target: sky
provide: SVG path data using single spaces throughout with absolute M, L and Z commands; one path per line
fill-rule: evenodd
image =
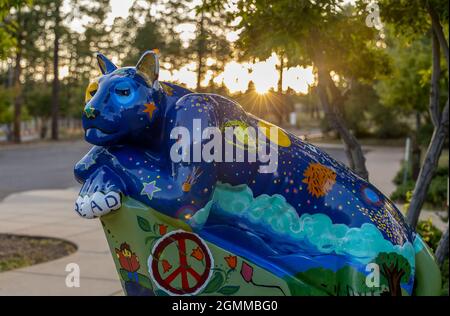
M 272 88 L 276 91 L 279 74 L 277 67 L 280 59 L 274 54 L 266 60 L 258 62 L 254 64 L 248 63 L 239 63 L 235 61 L 231 61 L 225 67 L 224 71 L 214 78 L 212 76 L 212 71 L 207 71 L 204 79 L 200 85 L 207 86 L 211 80 L 217 84 L 224 84 L 228 89 L 230 93 L 245 92 L 249 85 L 250 81 L 253 81 L 257 92 L 263 94 L 267 92 Z M 309 90 L 309 86 L 314 84 L 315 80 L 313 73 L 312 67 L 292 67 L 285 70 L 283 76 L 283 90 L 287 90 L 288 87 L 299 93 L 306 94 Z M 196 64 L 193 62 L 179 69 L 171 71 L 161 69 L 160 76 L 161 80 L 173 81 L 181 83 L 192 89 L 196 88 Z M 110 0 L 111 10 L 105 22 L 108 25 L 112 25 L 115 18 L 119 17 L 126 18 L 134 0 Z M 188 40 L 194 37 L 195 26 L 182 25 L 176 32 L 180 32 L 180 36 L 182 40 Z M 81 32 L 83 31 L 83 23 L 88 22 L 85 20 L 76 20 L 71 23 L 71 27 L 75 30 Z M 227 39 L 232 42 L 237 39 L 238 35 L 234 32 L 228 32 Z M 70 10 L 70 6 L 66 5 L 66 10 Z M 207 61 L 208 64 L 215 61 Z
M 130 8 L 134 1 L 135 0 L 110 0 L 111 10 L 111 12 L 106 21 L 107 25 L 111 25 L 116 17 L 123 17 L 123 18 L 127 17 L 129 8 Z

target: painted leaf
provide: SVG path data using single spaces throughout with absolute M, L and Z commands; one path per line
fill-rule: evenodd
M 217 292 L 223 295 L 232 295 L 239 291 L 240 287 L 241 286 L 225 286 L 221 288 L 217 291 Z
M 138 275 L 139 283 L 143 286 L 149 289 L 153 289 L 153 286 L 149 278 L 144 275 L 139 273 Z
M 128 272 L 126 270 L 122 269 L 118 270 L 120 271 L 120 275 L 123 281 L 128 282 L 126 281 L 130 281 L 129 277 L 128 276 Z
M 212 278 L 208 284 L 205 288 L 203 292 L 204 293 L 213 293 L 217 291 L 222 285 L 224 281 L 224 279 L 221 273 L 217 272 L 216 271 Z
M 141 229 L 146 232 L 151 232 L 152 230 L 150 223 L 145 219 L 139 216 L 137 216 L 137 218 L 138 224 Z

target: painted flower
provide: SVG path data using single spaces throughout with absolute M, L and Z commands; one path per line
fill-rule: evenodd
M 132 252 L 130 246 L 126 243 L 122 243 L 119 250 L 116 247 L 115 251 L 121 267 L 122 268 L 128 272 L 136 272 L 140 267 L 139 259 L 138 258 L 134 252 Z
M 242 263 L 240 274 L 241 272 L 241 275 L 246 282 L 251 282 L 253 277 L 253 268 L 244 261 Z
M 164 274 L 165 273 L 167 273 L 172 267 L 172 265 L 165 259 L 164 259 L 161 261 L 162 265 Z
M 229 267 L 229 268 L 234 269 L 236 268 L 237 264 L 237 257 L 235 256 L 230 255 L 226 257 L 224 257 L 224 258 L 226 262 Z
M 158 226 L 159 230 L 159 234 L 161 235 L 165 235 L 167 232 L 167 230 L 168 226 L 163 224 L 159 224 Z
M 199 248 L 201 247 L 196 247 L 196 248 L 192 250 L 191 256 L 198 260 L 198 261 L 202 261 L 204 257 L 204 255 L 201 249 Z

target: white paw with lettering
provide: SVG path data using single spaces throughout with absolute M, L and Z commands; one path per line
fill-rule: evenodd
M 85 218 L 90 219 L 103 216 L 111 212 L 111 211 L 119 209 L 121 206 L 121 195 L 117 192 L 111 191 L 105 194 L 101 192 L 96 192 L 91 195 L 79 196 L 75 204 L 75 210 L 80 216 Z

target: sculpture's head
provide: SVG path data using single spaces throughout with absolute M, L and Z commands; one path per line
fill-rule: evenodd
M 136 139 L 149 129 L 155 119 L 160 107 L 161 90 L 158 80 L 159 67 L 157 53 L 148 50 L 140 59 L 135 67 L 118 68 L 102 54 L 96 55 L 102 76 L 91 82 L 86 90 L 85 103 L 82 120 L 86 140 L 94 145 L 105 146 L 119 144 L 127 138 Z

